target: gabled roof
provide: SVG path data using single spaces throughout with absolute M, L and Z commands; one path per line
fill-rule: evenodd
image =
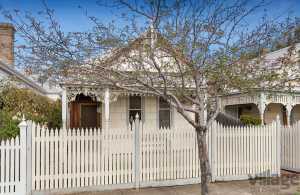
M 119 63 L 118 60 L 127 55 L 132 51 L 143 47 L 143 42 L 148 41 L 150 45 L 152 40 L 164 43 L 159 45 L 161 50 L 170 54 L 171 54 L 171 57 L 176 56 L 180 63 L 186 64 L 190 63 L 189 59 L 177 48 L 172 45 L 168 40 L 159 33 L 152 29 L 148 29 L 148 30 L 135 39 L 133 40 L 123 47 L 115 48 L 99 58 L 99 62 L 101 59 L 101 63 L 108 64 Z M 104 79 L 97 78 L 97 83 L 94 78 L 96 76 L 92 74 L 88 75 L 85 75 L 79 72 L 80 76 L 76 75 L 71 75 L 61 84 L 64 85 L 92 86 L 99 85 L 99 80 L 104 85 L 109 85 L 109 83 Z M 265 67 L 275 68 L 275 62 L 279 58 L 281 58 L 288 53 L 290 46 L 282 49 L 265 54 L 262 58 L 263 59 L 262 64 Z M 296 51 L 300 51 L 300 42 L 294 45 Z
M 300 43 L 296 43 L 296 44 L 277 50 L 273 51 L 274 52 L 270 52 L 266 54 L 265 55 L 265 59 L 267 62 L 271 62 L 279 58 L 285 57 L 283 56 L 287 54 L 288 54 L 290 48 L 296 49 L 294 50 L 297 52 L 299 52 L 300 50 Z
M 156 42 L 160 42 L 164 43 L 159 45 L 159 49 L 172 55 L 178 57 L 181 62 L 187 63 L 187 60 L 183 53 L 182 53 L 177 49 L 164 37 L 158 32 L 154 29 L 149 28 L 146 32 L 145 32 L 125 46 L 120 48 L 116 48 L 112 50 L 109 54 L 104 57 L 104 61 L 107 62 L 111 62 L 115 61 L 121 57 L 126 54 L 128 54 L 133 50 L 143 46 L 143 42 L 149 41 L 151 45 L 151 41 Z
M 127 64 L 119 60 L 129 54 L 133 51 L 143 47 L 148 41 L 148 44 L 152 44 L 151 41 L 155 42 L 164 43 L 159 45 L 158 49 L 163 52 L 170 54 L 171 58 L 175 56 L 180 63 L 188 63 L 188 61 L 184 54 L 174 47 L 170 42 L 154 29 L 149 28 L 148 30 L 143 33 L 138 37 L 130 42 L 126 45 L 122 47 L 114 48 L 109 51 L 101 56 L 92 60 L 96 63 L 101 61 L 101 63 L 106 64 Z M 89 86 L 99 85 L 99 77 L 96 83 L 94 82 L 93 75 L 88 75 L 84 76 L 84 75 L 80 73 L 80 78 L 78 75 L 71 72 L 68 77 L 60 85 L 81 85 L 86 86 L 91 85 Z M 105 79 L 101 79 L 101 84 L 106 85 L 110 85 Z M 90 67 L 89 65 L 86 65 L 86 69 Z M 131 71 L 126 69 L 126 73 Z

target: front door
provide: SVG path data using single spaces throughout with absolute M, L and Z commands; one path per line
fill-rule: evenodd
M 81 107 L 81 127 L 87 128 L 88 127 L 97 127 L 97 105 L 95 104 L 82 104 Z

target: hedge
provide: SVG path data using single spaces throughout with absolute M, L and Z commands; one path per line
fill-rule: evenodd
M 246 115 L 241 115 L 240 118 L 241 122 L 246 125 L 254 125 L 258 126 L 256 125 L 261 125 L 262 123 L 260 118 L 254 116 Z
M 31 120 L 36 122 L 42 125 L 46 125 L 50 128 L 59 128 L 61 125 L 61 105 L 60 100 L 54 101 L 44 96 L 38 94 L 28 89 L 20 89 L 8 84 L 4 86 L 1 86 L 0 93 L 0 118 L 1 116 L 0 125 L 0 138 L 6 138 L 15 136 L 18 132 L 17 124 L 21 119 L 23 114 L 27 120 Z

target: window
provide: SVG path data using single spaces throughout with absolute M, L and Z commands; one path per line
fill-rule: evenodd
M 171 113 L 170 104 L 162 98 L 159 98 L 159 128 L 170 128 L 171 120 Z
M 139 116 L 140 121 L 142 117 L 142 100 L 141 96 L 130 96 L 129 99 L 129 122 L 131 127 L 137 113 Z

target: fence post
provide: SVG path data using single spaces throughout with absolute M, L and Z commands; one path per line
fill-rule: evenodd
M 215 121 L 214 120 L 211 126 L 210 126 L 212 139 L 211 144 L 211 171 L 212 181 L 213 183 L 216 179 L 216 169 L 217 147 L 216 145 L 217 141 L 217 134 L 216 136 L 217 130 L 216 131 L 217 126 L 217 122 Z
M 26 186 L 26 194 L 29 195 L 32 193 L 32 121 L 29 121 L 29 124 L 27 121 L 27 139 L 26 146 L 27 154 L 26 152 L 27 160 L 27 164 L 26 169 L 27 169 Z
M 18 125 L 20 129 L 20 185 L 17 190 L 20 192 L 25 195 L 27 190 L 26 183 L 27 175 L 26 171 L 27 167 L 27 158 L 26 160 L 27 154 L 27 146 L 26 142 L 27 142 L 26 134 L 27 128 L 27 124 L 25 120 L 24 115 L 23 118 L 20 124 Z
M 135 181 L 135 188 L 139 188 L 140 184 L 140 122 L 138 112 L 135 117 L 135 122 L 134 120 L 135 125 L 134 132 L 134 155 L 133 155 L 135 159 L 134 167 Z
M 277 157 L 276 161 L 277 160 L 276 164 L 277 166 L 276 168 L 278 172 L 278 176 L 280 177 L 281 161 L 281 125 L 279 115 L 277 115 L 276 122 L 276 130 L 277 146 Z

